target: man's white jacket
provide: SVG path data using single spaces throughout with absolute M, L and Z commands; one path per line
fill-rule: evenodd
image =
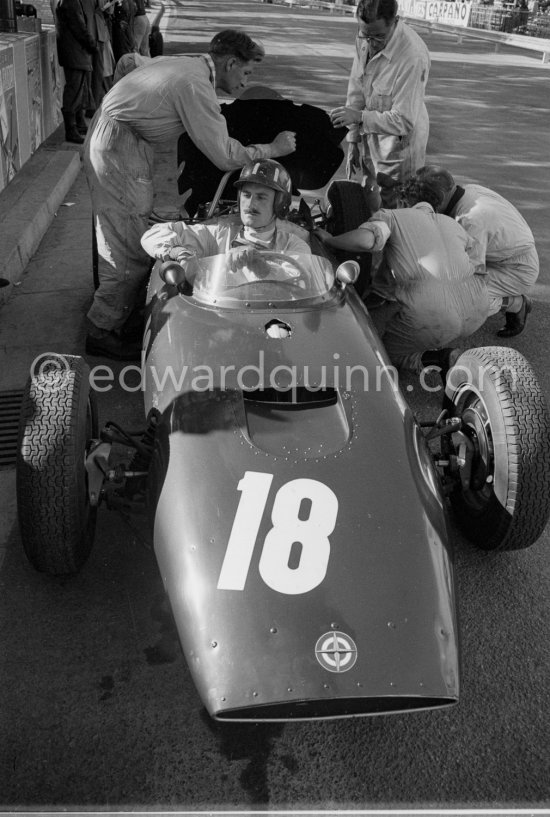
M 144 250 L 155 259 L 184 261 L 191 256 L 205 257 L 227 252 L 236 246 L 244 246 L 244 241 L 238 242 L 242 227 L 239 217 L 229 216 L 220 219 L 214 223 L 188 224 L 182 221 L 157 224 L 146 231 L 141 240 Z M 308 232 L 286 220 L 277 219 L 275 233 L 270 246 L 254 245 L 259 249 L 269 249 L 273 251 L 291 255 L 310 254 L 311 250 L 306 240 Z

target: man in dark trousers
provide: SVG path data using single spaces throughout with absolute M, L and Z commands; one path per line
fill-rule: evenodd
M 98 48 L 93 4 L 84 0 L 59 0 L 56 9 L 57 48 L 59 63 L 63 67 L 65 76 L 62 104 L 62 111 L 65 127 L 65 137 L 68 142 L 82 144 L 84 139 L 82 134 L 86 132 L 86 123 L 84 117 L 84 110 L 87 106 L 90 93 L 93 57 Z

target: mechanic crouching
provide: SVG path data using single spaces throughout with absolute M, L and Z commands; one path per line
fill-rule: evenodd
M 145 251 L 155 259 L 164 261 L 173 260 L 183 265 L 192 257 L 203 257 L 241 250 L 240 256 L 252 249 L 278 252 L 292 256 L 311 253 L 309 245 L 300 235 L 308 236 L 306 231 L 290 222 L 284 220 L 289 210 L 292 198 L 292 184 L 289 174 L 281 164 L 273 160 L 264 159 L 249 163 L 243 169 L 235 184 L 238 190 L 239 219 L 232 215 L 220 218 L 216 223 L 204 224 L 187 224 L 181 221 L 153 225 L 143 236 L 141 242 Z
M 289 131 L 280 132 L 270 144 L 245 146 L 229 136 L 216 94 L 218 90 L 237 97 L 246 86 L 255 66 L 265 55 L 264 48 L 242 32 L 229 29 L 217 34 L 211 41 L 208 54 L 194 57 L 159 58 L 123 77 L 106 96 L 88 131 L 84 153 L 84 165 L 91 193 L 99 262 L 99 286 L 88 314 L 89 326 L 86 342 L 86 352 L 123 360 L 139 359 L 142 326 L 139 322 L 131 332 L 129 319 L 136 305 L 139 290 L 149 271 L 150 261 L 140 242 L 153 208 L 153 162 L 155 145 L 176 139 L 186 131 L 199 148 L 221 170 L 237 169 L 254 160 L 286 155 L 293 152 L 296 146 L 295 134 Z
M 414 185 L 410 181 L 403 190 L 402 206 L 396 209 L 381 209 L 357 229 L 337 236 L 319 229 L 315 233 L 330 247 L 356 253 L 384 250 L 385 300 L 369 312 L 392 363 L 397 368 L 419 373 L 427 367 L 437 367 L 443 378 L 459 356 L 460 351 L 451 347 L 459 338 L 470 335 L 485 322 L 490 307 L 484 266 L 476 263 L 475 242 L 455 220 L 436 212 L 442 201 L 440 187 L 418 180 Z
M 524 218 L 512 204 L 493 190 L 477 184 L 458 185 L 449 171 L 442 167 L 430 165 L 417 170 L 416 174 L 420 179 L 441 186 L 443 197 L 439 211 L 457 220 L 461 225 L 477 242 L 480 261 L 486 265 L 488 291 L 490 298 L 489 315 L 493 315 L 503 309 L 505 313 L 505 324 L 496 334 L 501 337 L 511 337 L 520 334 L 524 328 L 531 309 L 531 303 L 527 295 L 539 276 L 539 261 L 532 232 Z

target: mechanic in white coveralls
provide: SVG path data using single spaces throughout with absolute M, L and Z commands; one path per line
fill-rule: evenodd
M 532 305 L 526 294 L 537 280 L 539 272 L 539 261 L 532 232 L 522 215 L 509 201 L 491 189 L 475 184 L 458 185 L 449 171 L 442 167 L 432 165 L 417 169 L 417 178 L 440 186 L 443 196 L 439 211 L 455 219 L 477 242 L 480 262 L 486 264 L 487 286 L 490 299 L 489 316 L 505 308 L 505 326 L 496 333 L 501 337 L 511 337 L 522 333 Z
M 331 122 L 337 126 L 348 126 L 348 178 L 365 163 L 372 176 L 382 173 L 397 182 L 402 181 L 425 163 L 425 154 L 429 131 L 429 119 L 425 101 L 425 92 L 430 66 L 430 55 L 425 43 L 411 27 L 399 19 L 397 0 L 360 0 L 356 12 L 358 27 L 354 59 L 349 79 L 346 104 L 331 111 Z M 384 186 L 382 192 L 382 202 L 386 207 L 390 203 L 384 200 Z
M 292 200 L 292 184 L 289 174 L 281 164 L 273 160 L 258 160 L 245 166 L 235 184 L 239 191 L 238 198 L 240 217 L 231 216 L 220 217 L 216 223 L 206 224 L 187 224 L 183 221 L 156 224 L 146 231 L 141 240 L 144 250 L 155 259 L 164 261 L 173 260 L 183 264 L 193 257 L 205 257 L 240 249 L 267 250 L 292 256 L 312 253 L 305 239 L 307 232 L 285 220 Z
M 199 148 L 219 169 L 228 170 L 241 167 L 253 160 L 287 155 L 296 149 L 295 134 L 289 131 L 280 132 L 270 144 L 245 146 L 228 135 L 226 120 L 221 113 L 215 90 L 237 97 L 246 86 L 255 66 L 265 55 L 264 48 L 242 32 L 228 29 L 217 34 L 211 41 L 208 54 L 198 57 L 159 58 L 123 77 L 106 96 L 89 129 L 84 149 L 84 165 L 91 193 L 99 255 L 99 286 L 88 314 L 89 326 L 86 342 L 86 352 L 121 359 L 139 358 L 140 338 L 124 332 L 123 327 L 133 310 L 139 289 L 149 270 L 150 262 L 140 243 L 153 207 L 153 162 L 155 145 L 176 139 L 186 131 Z
M 484 323 L 488 315 L 489 303 L 484 266 L 477 266 L 474 241 L 456 221 L 436 212 L 442 201 L 441 189 L 419 180 L 414 187 L 412 183 L 407 184 L 407 197 L 397 209 L 381 209 L 356 229 L 335 237 L 320 228 L 314 232 L 327 246 L 352 252 L 372 252 L 384 247 L 384 273 L 387 277 L 387 299 L 375 309 L 370 310 L 370 315 L 394 367 L 419 373 L 427 367 L 437 367 L 443 376 L 459 356 L 459 350 L 450 347 L 460 338 L 470 335 Z

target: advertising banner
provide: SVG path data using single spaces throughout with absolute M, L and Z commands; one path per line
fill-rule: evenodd
M 46 30 L 41 32 L 42 85 L 43 114 L 44 138 L 48 137 L 58 126 L 62 120 L 61 110 L 64 81 L 63 73 L 58 61 L 56 41 L 56 35 L 54 30 Z
M 435 23 L 444 23 L 455 26 L 465 27 L 469 25 L 472 3 L 468 2 L 447 2 L 447 0 L 399 0 L 399 9 L 401 14 L 406 17 L 420 19 Z
M 0 47 L 5 46 L 11 47 L 13 58 L 15 77 L 15 89 L 18 135 L 18 154 L 21 167 L 27 161 L 31 154 L 30 133 L 29 103 L 27 77 L 26 73 L 25 40 L 30 35 L 20 34 L 12 34 L 0 32 Z
M 40 35 L 26 37 L 25 44 L 26 70 L 29 106 L 30 136 L 30 141 L 31 155 L 37 149 L 43 140 L 42 115 L 42 88 L 40 42 Z
M 15 86 L 15 71 L 12 46 L 0 44 L 0 190 L 6 186 L 20 167 L 20 161 L 18 131 Z

